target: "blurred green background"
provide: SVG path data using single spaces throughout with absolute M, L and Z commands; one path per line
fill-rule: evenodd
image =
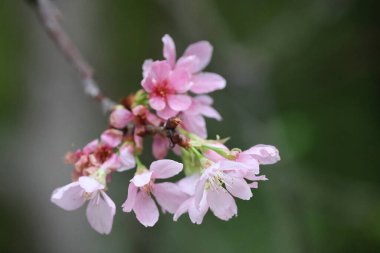
M 146 229 L 138 223 L 133 214 L 124 214 L 118 208 L 112 233 L 108 236 L 100 236 L 87 225 L 84 210 L 65 212 L 49 202 L 52 189 L 70 182 L 70 168 L 62 163 L 66 151 L 82 146 L 101 132 L 107 125 L 106 119 L 96 103 L 84 96 L 80 84 L 79 76 L 56 49 L 39 24 L 33 11 L 21 0 L 0 0 L 0 7 L 0 252 L 164 252 L 278 252 L 282 253 L 313 252 L 380 252 L 379 151 L 379 18 L 377 1 L 357 0 L 237 0 L 233 1 L 213 0 L 142 0 L 138 1 L 116 0 L 54 0 L 64 15 L 63 24 L 96 71 L 96 77 L 102 89 L 116 100 L 140 87 L 142 61 L 147 58 L 161 59 L 161 37 L 167 32 L 175 39 L 179 56 L 188 44 L 200 40 L 209 40 L 214 46 L 213 60 L 207 70 L 219 73 L 227 79 L 228 88 L 213 94 L 215 106 L 224 118 L 223 122 L 208 121 L 209 135 L 231 136 L 230 146 L 245 149 L 258 143 L 273 144 L 279 148 L 282 160 L 279 164 L 264 167 L 263 172 L 271 179 L 261 184 L 251 201 L 238 201 L 239 216 L 227 222 L 220 221 L 209 213 L 201 226 L 193 225 L 185 215 L 175 224 L 169 215 L 162 215 L 155 228 Z M 127 195 L 127 184 L 132 174 L 128 172 L 113 178 L 109 193 L 119 207 Z

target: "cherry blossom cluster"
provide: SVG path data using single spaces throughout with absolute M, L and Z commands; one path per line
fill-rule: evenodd
M 209 42 L 201 41 L 190 45 L 179 59 L 176 59 L 175 43 L 168 34 L 162 38 L 164 60 L 146 60 L 143 65 L 143 79 L 141 83 L 142 89 L 128 96 L 115 106 L 109 116 L 109 127 L 96 139 L 92 141 L 83 148 L 66 154 L 66 162 L 73 165 L 72 182 L 55 190 L 50 198 L 53 203 L 66 210 L 76 210 L 88 201 L 86 213 L 89 224 L 99 233 L 106 234 L 111 232 L 116 206 L 107 193 L 112 175 L 133 169 L 134 175 L 129 183 L 127 197 L 122 206 L 122 211 L 128 213 L 133 212 L 140 223 L 147 227 L 155 226 L 159 218 L 159 208 L 162 212 L 173 214 L 173 220 L 177 221 L 180 216 L 187 213 L 193 223 L 201 224 L 206 213 L 210 210 L 218 219 L 227 220 L 237 215 L 237 206 L 234 198 L 249 200 L 252 196 L 252 189 L 257 188 L 259 181 L 268 179 L 260 173 L 260 165 L 273 164 L 280 160 L 279 152 L 274 146 L 261 144 L 244 151 L 236 148 L 230 149 L 225 145 L 226 139 L 207 140 L 207 131 L 205 117 L 221 120 L 220 114 L 212 107 L 213 101 L 207 94 L 225 87 L 226 81 L 220 75 L 203 71 L 210 61 L 213 49 Z M 140 160 L 144 147 L 144 138 L 152 136 L 152 153 L 156 160 L 148 167 Z M 180 158 L 181 162 L 165 159 L 170 149 Z M 167 180 L 178 175 L 185 175 L 180 181 Z

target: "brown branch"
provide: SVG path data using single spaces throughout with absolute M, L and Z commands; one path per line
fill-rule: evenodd
M 101 103 L 103 110 L 107 112 L 111 110 L 116 103 L 107 97 L 103 95 L 93 77 L 93 70 L 89 64 L 88 64 L 70 38 L 60 24 L 61 14 L 57 7 L 49 0 L 25 0 L 34 6 L 34 7 L 42 25 L 43 25 L 49 36 L 56 45 L 72 65 L 77 69 L 80 74 L 82 79 L 82 83 L 85 93 L 100 103 Z

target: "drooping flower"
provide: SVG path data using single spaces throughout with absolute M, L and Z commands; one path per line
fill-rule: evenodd
M 113 218 L 115 214 L 115 204 L 105 192 L 105 186 L 97 181 L 96 179 L 90 177 L 82 176 L 77 181 L 56 189 L 51 196 L 51 201 L 58 206 L 65 210 L 69 211 L 77 209 L 83 205 L 88 200 L 89 202 L 86 211 L 86 215 L 89 223 L 93 229 L 102 234 L 109 234 L 112 228 Z
M 152 163 L 149 170 L 146 170 L 141 173 L 136 174 L 131 181 L 128 188 L 128 196 L 123 206 L 123 212 L 130 212 L 133 210 L 140 223 L 147 227 L 153 226 L 158 221 L 159 215 L 158 207 L 152 197 L 154 197 L 163 210 L 173 214 L 182 202 L 186 199 L 186 195 L 182 192 L 176 184 L 168 182 L 156 183 L 155 180 L 169 178 L 177 174 L 182 171 L 183 165 L 180 163 L 170 160 L 165 159 L 163 160 L 159 160 Z

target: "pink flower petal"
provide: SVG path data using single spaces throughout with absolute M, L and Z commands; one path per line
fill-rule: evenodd
M 165 100 L 161 97 L 157 96 L 152 96 L 149 100 L 149 104 L 154 110 L 158 110 L 159 111 L 164 109 L 166 105 L 166 104 Z
M 102 191 L 96 195 L 93 199 L 91 199 L 87 207 L 86 213 L 88 221 L 93 229 L 102 234 L 109 234 L 111 231 L 116 208 L 114 203 L 105 192 Z
M 162 41 L 164 45 L 163 48 L 163 54 L 164 58 L 168 61 L 171 67 L 174 68 L 176 57 L 176 50 L 174 42 L 172 38 L 167 34 L 163 36 Z
M 69 211 L 74 210 L 80 207 L 84 204 L 85 200 L 83 196 L 84 192 L 84 190 L 80 186 L 78 182 L 74 182 L 59 188 L 55 189 L 51 197 L 51 202 L 52 202 L 63 209 Z
M 156 205 L 150 195 L 143 191 L 139 191 L 141 192 L 138 192 L 135 200 L 135 204 L 133 208 L 134 211 L 136 215 L 136 217 L 139 221 L 142 224 L 146 227 L 150 227 L 155 225 L 154 224 L 158 221 L 159 215 L 158 209 Z
M 167 155 L 169 147 L 169 143 L 168 138 L 163 136 L 159 134 L 156 134 L 153 139 L 152 150 L 153 150 L 153 154 L 156 159 L 162 159 Z
M 189 110 L 180 115 L 183 122 L 183 124 L 186 130 L 197 135 L 202 138 L 206 138 L 207 136 L 207 131 L 205 119 L 199 114 L 195 114 L 195 115 L 191 113 L 191 110 Z
M 155 61 L 151 64 L 149 76 L 152 78 L 152 81 L 155 85 L 155 83 L 159 83 L 167 79 L 168 78 L 171 71 L 171 67 L 169 63 L 166 61 Z
M 179 181 L 177 183 L 181 191 L 191 196 L 194 195 L 196 185 L 199 179 L 199 175 L 197 173 L 190 176 L 185 177 Z
M 231 195 L 225 190 L 221 188 L 218 190 L 208 190 L 207 193 L 207 201 L 209 205 L 211 210 L 213 211 L 214 215 L 223 220 L 228 220 L 234 216 L 235 215 L 237 215 L 237 207 L 235 201 Z
M 153 61 L 152 59 L 148 59 L 146 60 L 145 60 L 142 67 L 143 71 L 143 77 L 145 78 L 147 77 L 149 72 L 150 72 L 151 64 L 152 66 Z
M 190 74 L 186 69 L 177 67 L 171 73 L 169 78 L 169 82 L 172 87 L 179 93 L 184 93 L 188 91 L 191 87 L 192 86 L 192 82 L 190 82 Z
M 189 198 L 181 204 L 174 214 L 173 219 L 175 221 L 177 221 L 180 216 L 187 212 L 188 212 L 190 205 L 194 205 L 193 200 L 193 198 Z
M 210 106 L 201 106 L 201 114 L 205 116 L 206 117 L 215 119 L 219 121 L 223 120 L 222 119 L 221 115 L 212 107 Z
M 189 96 L 185 95 L 169 95 L 167 98 L 168 103 L 171 108 L 176 111 L 182 111 L 186 110 L 190 107 L 191 103 L 191 99 Z
M 252 193 L 250 188 L 246 181 L 244 179 L 236 177 L 230 176 L 229 178 L 228 176 L 223 179 L 227 189 L 232 195 L 239 198 L 244 200 L 248 200 L 252 197 Z
M 177 185 L 173 183 L 167 182 L 163 182 L 165 183 L 159 183 L 154 185 L 153 190 L 153 194 L 156 199 L 158 203 L 162 208 L 164 210 L 170 212 L 168 213 L 173 213 L 177 210 L 181 203 L 182 203 L 186 200 L 187 196 L 185 193 L 183 193 Z
M 113 127 L 121 129 L 126 127 L 131 120 L 132 120 L 133 116 L 131 112 L 124 108 L 117 108 L 111 113 L 110 118 L 110 123 Z
M 104 189 L 104 185 L 100 184 L 98 181 L 93 178 L 86 176 L 81 176 L 83 177 L 79 177 L 78 181 L 80 186 L 84 191 L 88 193 L 92 193 L 96 191 Z
M 132 183 L 130 183 L 128 189 L 128 195 L 126 200 L 123 204 L 122 207 L 124 212 L 131 212 L 134 206 L 137 194 L 137 192 L 138 188 Z
M 192 69 L 192 73 L 198 72 L 199 71 L 205 68 L 209 63 L 211 59 L 213 48 L 211 44 L 207 41 L 200 41 L 193 44 L 189 45 L 187 49 L 185 50 L 184 57 L 189 56 L 196 56 L 199 60 L 199 64 L 195 67 L 197 68 Z
M 183 164 L 172 160 L 167 159 L 164 159 L 153 162 L 150 167 L 150 171 L 152 172 L 152 177 L 158 179 L 169 178 L 176 175 L 180 172 L 181 172 L 183 168 Z
M 119 157 L 121 162 L 121 166 L 116 170 L 120 172 L 134 168 L 136 166 L 136 162 L 134 157 L 131 151 L 128 146 L 124 146 L 120 149 L 120 153 Z
M 226 81 L 223 77 L 219 75 L 214 73 L 203 72 L 193 76 L 192 79 L 193 84 L 191 88 L 192 93 L 200 94 L 212 92 L 216 90 L 224 89 L 226 85 Z
M 194 196 L 195 206 L 199 209 L 201 202 L 204 197 L 205 193 L 205 185 L 207 180 L 207 176 L 202 175 L 197 184 L 196 184 Z
M 190 205 L 189 210 L 188 209 L 190 219 L 193 223 L 197 224 L 201 224 L 205 215 L 207 212 L 209 207 L 207 203 L 206 197 L 204 196 L 201 201 L 198 207 L 196 207 L 194 198 L 193 201 L 194 202 Z
M 123 133 L 121 131 L 114 129 L 109 129 L 105 131 L 104 131 L 102 135 L 101 136 L 101 142 L 108 146 L 113 148 L 117 146 L 121 143 L 123 137 Z
M 167 106 L 164 110 L 158 111 L 157 110 L 157 115 L 163 119 L 167 120 L 168 119 L 177 115 L 178 113 L 178 111 L 176 111 Z
M 270 145 L 258 144 L 243 152 L 243 153 L 251 155 L 255 158 L 262 164 L 273 164 L 279 161 L 280 161 L 280 157 L 279 152 L 276 147 Z
M 96 138 L 96 140 L 94 140 L 89 143 L 83 148 L 83 152 L 86 154 L 90 154 L 90 153 L 94 152 L 99 144 L 99 142 Z
M 192 55 L 192 56 L 183 57 L 179 58 L 176 64 L 175 68 L 182 69 L 184 69 L 190 73 L 193 73 L 194 69 L 197 69 L 198 66 L 200 61 L 199 60 L 196 56 Z
M 101 166 L 101 168 L 105 170 L 105 171 L 110 170 L 116 169 L 114 170 L 120 169 L 121 163 L 119 156 L 116 154 L 112 154 L 110 158 L 104 162 Z
M 147 171 L 140 174 L 136 174 L 131 180 L 137 187 L 142 187 L 150 182 L 152 176 L 152 172 L 148 171 Z

